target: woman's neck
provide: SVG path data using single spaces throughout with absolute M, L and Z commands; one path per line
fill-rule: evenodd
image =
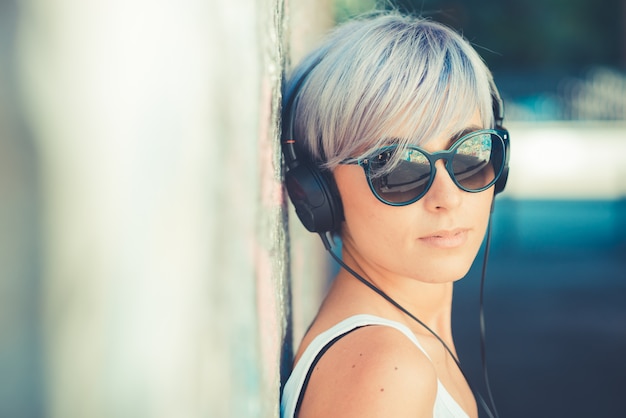
M 411 277 L 405 277 L 381 270 L 363 260 L 353 256 L 349 250 L 344 247 L 343 256 L 344 262 L 357 273 L 360 277 L 383 292 L 438 334 L 442 339 L 451 342 L 451 314 L 453 283 L 427 283 Z M 326 301 L 334 305 L 333 301 L 340 304 L 344 309 L 358 313 L 363 310 L 404 323 L 417 332 L 422 333 L 424 329 L 403 312 L 363 284 L 348 271 L 343 268 L 337 276 Z

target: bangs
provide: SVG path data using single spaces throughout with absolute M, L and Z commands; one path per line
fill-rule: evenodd
M 386 132 L 385 136 L 371 143 L 367 152 L 371 153 L 392 141 L 401 150 L 411 145 L 422 147 L 432 139 L 443 138 L 453 139 L 458 133 L 476 124 L 476 113 L 480 119 L 479 129 L 493 128 L 494 122 L 493 105 L 490 87 L 490 79 L 482 61 L 471 62 L 471 58 L 460 50 L 451 48 L 444 52 L 442 61 L 427 64 L 428 71 L 422 82 L 414 86 L 409 95 L 398 102 L 406 104 L 404 109 L 398 109 L 393 113 L 379 113 L 381 125 Z M 389 168 L 394 168 L 398 161 L 393 159 L 389 163 Z M 402 155 L 401 151 L 395 155 Z
M 401 149 L 411 145 L 422 146 L 432 139 L 444 136 L 450 138 L 467 127 L 478 111 L 483 128 L 492 128 L 493 122 L 491 76 L 483 61 L 469 44 L 455 32 L 437 23 L 418 19 L 394 16 L 376 19 L 376 23 L 355 22 L 339 30 L 329 43 L 331 48 L 322 49 L 324 55 L 303 85 L 295 123 L 296 134 L 303 138 L 311 155 L 323 167 L 331 170 L 346 159 L 365 158 L 376 150 L 392 143 Z M 390 160 L 390 169 L 399 162 Z

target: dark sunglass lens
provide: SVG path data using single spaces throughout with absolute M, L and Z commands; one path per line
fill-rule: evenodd
M 489 133 L 477 133 L 464 140 L 457 148 L 452 161 L 452 167 L 456 181 L 465 189 L 471 191 L 478 191 L 492 184 L 500 168 L 494 164 L 498 154 L 501 154 L 502 142 L 496 135 Z
M 426 156 L 417 150 L 411 149 L 403 150 L 399 162 L 392 168 L 386 166 L 389 162 L 391 155 L 390 153 L 381 154 L 370 161 L 370 169 L 369 176 L 371 184 L 378 196 L 387 202 L 400 204 L 409 202 L 422 195 L 430 182 L 431 172 L 431 167 L 429 161 Z

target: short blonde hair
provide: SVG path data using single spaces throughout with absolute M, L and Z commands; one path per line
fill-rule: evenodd
M 320 167 L 331 170 L 346 159 L 363 157 L 386 144 L 400 130 L 412 133 L 408 138 L 394 138 L 400 147 L 423 144 L 432 138 L 442 135 L 452 136 L 464 128 L 478 110 L 484 128 L 492 128 L 494 123 L 492 94 L 496 94 L 490 72 L 478 54 L 466 40 L 452 29 L 430 20 L 393 13 L 348 22 L 334 30 L 323 44 L 309 55 L 295 70 L 287 86 L 301 80 L 293 116 L 295 137 Z

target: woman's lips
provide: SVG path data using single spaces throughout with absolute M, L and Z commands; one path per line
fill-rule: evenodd
M 437 231 L 426 236 L 419 238 L 420 241 L 430 246 L 445 249 L 449 249 L 461 246 L 467 241 L 469 229 L 456 229 L 452 230 L 447 230 Z

